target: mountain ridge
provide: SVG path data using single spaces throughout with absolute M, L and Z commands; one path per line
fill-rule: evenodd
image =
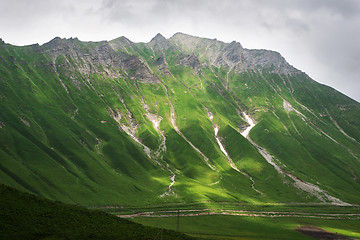
M 276 51 L 244 49 L 238 42 L 227 43 L 178 33 L 167 40 L 159 33 L 148 43 L 135 43 L 124 37 L 98 42 L 83 42 L 76 38 L 67 39 L 55 38 L 46 44 L 18 47 L 2 43 L 0 50 L 1 115 L 0 166 L 1 182 L 51 199 L 86 205 L 127 204 L 141 205 L 152 203 L 175 201 L 185 202 L 198 201 L 273 202 L 315 201 L 330 204 L 358 204 L 360 200 L 353 192 L 360 192 L 359 180 L 356 176 L 360 173 L 359 158 L 360 127 L 359 122 L 360 104 L 333 89 L 315 82 L 304 73 L 294 68 Z M 253 127 L 248 135 L 241 135 L 249 126 Z

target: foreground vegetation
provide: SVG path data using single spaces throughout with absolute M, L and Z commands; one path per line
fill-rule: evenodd
M 144 226 L 97 210 L 89 210 L 83 207 L 70 205 L 39 198 L 31 194 L 20 192 L 4 185 L 0 185 L 0 239 L 13 240 L 20 240 L 21 239 L 28 240 L 32 239 L 37 240 L 64 240 L 97 239 L 112 240 L 135 239 L 154 239 L 158 236 L 163 236 L 164 239 L 194 239 L 194 238 L 169 230 L 163 230 L 156 228 Z

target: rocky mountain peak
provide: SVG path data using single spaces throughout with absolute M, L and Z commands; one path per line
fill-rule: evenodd
M 170 41 L 181 49 L 187 51 L 191 51 L 191 52 L 205 44 L 203 43 L 206 42 L 211 41 L 211 39 L 207 39 L 189 35 L 188 34 L 180 33 L 179 32 L 175 34 L 169 39 Z
M 171 45 L 167 39 L 162 35 L 159 32 L 148 44 L 147 42 L 147 46 L 154 49 L 155 50 L 162 51 L 167 49 L 172 46 Z
M 179 32 L 175 33 L 171 38 L 173 39 L 177 39 L 192 38 L 196 38 L 196 37 L 191 35 Z
M 223 66 L 230 67 L 232 68 L 241 63 L 244 62 L 243 51 L 244 50 L 240 43 L 233 41 L 225 46 L 219 53 L 217 58 L 214 62 L 215 65 L 219 66 Z
M 154 36 L 150 42 L 159 42 L 168 41 L 166 39 L 162 34 L 158 33 L 155 37 Z
M 209 61 L 210 64 L 216 66 L 223 66 L 232 68 L 237 71 L 243 71 L 261 69 L 270 69 L 274 72 L 289 75 L 301 72 L 293 67 L 277 52 L 266 50 L 254 50 L 244 49 L 242 45 L 239 42 L 233 41 L 229 43 L 225 43 L 216 39 L 210 39 L 197 37 L 181 33 L 177 33 L 169 39 L 171 43 L 177 46 L 189 55 L 195 54 L 200 60 Z
M 273 69 L 270 71 L 280 74 L 290 75 L 296 73 L 302 72 L 292 66 L 286 61 L 284 57 L 282 57 L 280 53 L 273 51 L 261 49 L 244 49 L 243 54 L 244 61 L 246 64 L 239 65 L 238 68 L 240 70 L 247 70 L 248 68 L 255 69 Z
M 42 45 L 42 46 L 45 50 L 52 51 L 68 51 L 71 49 L 76 49 L 79 45 L 84 43 L 85 42 L 81 42 L 78 38 L 70 38 L 68 39 L 64 38 L 56 37 L 50 41 L 49 42 Z
M 243 47 L 242 46 L 239 42 L 233 41 L 225 48 L 230 49 L 234 49 L 232 50 L 238 49 L 236 50 L 241 49 L 242 51 Z
M 122 37 L 117 38 L 111 41 L 115 41 L 124 43 L 129 44 L 133 44 L 133 42 L 124 36 L 120 36 Z
M 49 47 L 59 45 L 63 42 L 63 39 L 59 37 L 56 37 L 54 38 L 48 42 L 42 45 L 45 47 Z
M 132 48 L 134 44 L 134 43 L 127 38 L 123 36 L 120 37 L 109 41 L 109 43 L 112 49 L 114 49 L 116 51 L 121 51 L 128 52 L 128 49 Z
M 202 61 L 209 61 L 210 64 L 214 64 L 214 63 L 220 54 L 223 48 L 227 45 L 223 42 L 216 39 L 202 38 L 182 33 L 176 33 L 168 40 L 173 44 L 183 51 L 185 53 L 189 55 L 194 54 Z
M 49 42 L 42 45 L 42 47 L 46 52 L 50 52 L 54 58 L 55 60 L 56 56 L 62 53 L 68 52 L 72 52 L 73 47 L 73 43 L 72 43 L 66 39 L 63 39 L 59 37 L 56 37 L 50 41 Z

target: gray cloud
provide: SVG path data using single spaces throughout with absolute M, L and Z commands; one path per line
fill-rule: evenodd
M 195 35 L 218 39 L 229 42 L 233 40 L 240 41 L 245 48 L 264 48 L 278 51 L 294 66 L 306 72 L 317 81 L 330 85 L 360 101 L 360 45 L 360 0 L 354 0 L 215 0 L 79 0 L 75 1 L 69 0 L 1 0 L 0 21 L 1 36 L 5 41 L 16 44 L 28 44 L 36 42 L 43 43 L 56 36 L 67 37 L 78 37 L 83 40 L 98 40 L 111 39 L 123 35 L 134 41 L 149 41 L 156 33 L 160 32 L 168 37 L 179 31 Z
M 334 14 L 338 14 L 345 18 L 349 18 L 360 15 L 359 14 L 359 8 L 360 8 L 358 0 L 344 0 L 340 1 L 336 0 L 316 0 L 318 1 L 304 0 L 306 1 L 297 0 L 292 7 L 295 8 L 302 9 L 307 12 L 329 11 L 330 12 Z M 292 3 L 292 0 L 288 2 Z

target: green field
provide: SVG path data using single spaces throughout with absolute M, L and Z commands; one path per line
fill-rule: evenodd
M 294 230 L 299 227 L 316 227 L 331 232 L 358 239 L 360 238 L 360 232 L 359 228 L 360 220 L 360 206 L 340 206 L 317 204 L 263 204 L 259 205 L 239 203 L 236 204 L 227 202 L 195 202 L 190 204 L 172 203 L 164 205 L 155 205 L 144 208 L 129 207 L 123 206 L 109 206 L 100 209 L 112 214 L 128 218 L 133 221 L 146 225 L 181 231 L 182 232 L 194 236 L 207 239 L 312 239 Z
M 179 230 L 183 232 L 200 238 L 211 239 L 239 239 L 243 240 L 247 239 L 251 240 L 260 239 L 313 239 L 295 231 L 295 228 L 301 226 L 316 226 L 334 233 L 336 232 L 340 234 L 354 238 L 360 238 L 359 224 L 360 220 L 332 220 L 301 218 L 272 218 L 250 217 L 228 216 L 198 216 L 196 217 L 180 217 L 179 222 Z M 147 225 L 176 230 L 177 228 L 177 217 L 169 217 L 167 218 L 134 218 L 133 221 Z

